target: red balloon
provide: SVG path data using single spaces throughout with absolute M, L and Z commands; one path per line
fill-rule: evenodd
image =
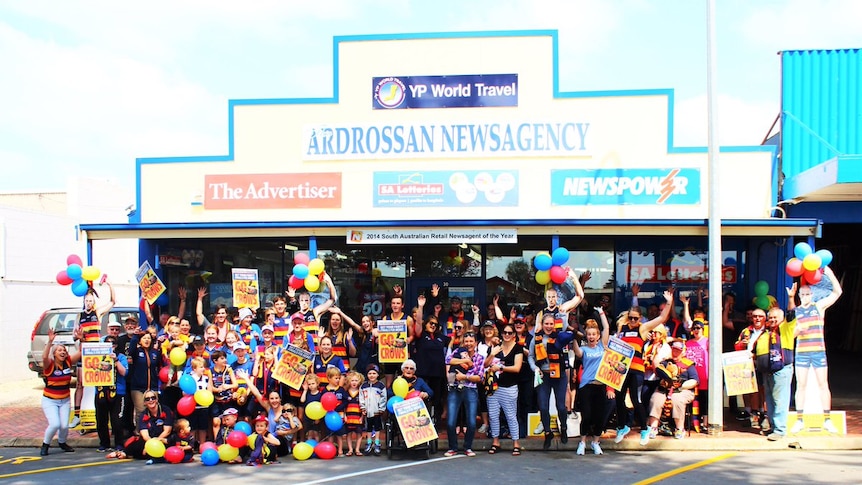
M 73 281 L 68 275 L 66 271 L 67 270 L 61 270 L 56 276 L 56 281 L 60 284 L 66 286 L 66 285 L 70 285 Z
M 248 445 L 248 438 L 246 434 L 241 431 L 236 430 L 229 433 L 226 440 L 228 444 L 236 448 L 241 448 Z
M 217 446 L 214 442 L 208 441 L 201 444 L 199 449 L 200 453 L 202 453 L 208 449 L 212 449 L 217 451 Z
M 314 452 L 318 458 L 326 460 L 332 459 L 336 456 L 337 450 L 334 444 L 329 442 L 324 441 L 317 444 L 314 448 Z
M 74 264 L 76 264 L 80 266 L 84 266 L 84 265 L 80 257 L 74 254 L 70 254 L 67 258 L 66 260 L 67 266 Z
M 405 397 L 405 399 L 410 399 L 416 397 L 420 397 L 420 391 L 413 389 L 415 390 L 410 391 Z
M 450 250 L 448 254 L 450 258 L 456 258 L 454 257 L 458 256 L 458 251 L 453 249 L 454 250 Z
M 167 383 L 169 379 L 169 374 L 170 370 L 169 366 L 166 366 L 161 368 L 159 374 L 159 378 L 163 383 Z
M 550 274 L 551 281 L 557 284 L 561 284 L 566 281 L 567 275 L 567 271 L 560 266 L 552 266 L 549 272 Z
M 308 254 L 306 253 L 296 253 L 294 256 L 294 264 L 303 264 L 307 265 L 309 263 L 310 259 Z
M 802 260 L 795 258 L 790 258 L 786 264 L 786 272 L 789 276 L 794 277 L 798 277 L 802 275 L 805 270 L 802 265 Z
M 823 274 L 821 269 L 817 269 L 813 271 L 805 270 L 803 274 L 803 277 L 807 283 L 813 285 L 819 283 L 822 279 Z
M 297 289 L 304 287 L 304 280 L 300 279 L 293 275 L 291 275 L 288 281 L 288 285 L 292 288 Z
M 333 392 L 326 392 L 321 398 L 321 404 L 326 411 L 334 411 L 339 404 L 339 400 Z
M 368 264 L 364 262 L 358 264 L 357 268 L 358 272 L 362 274 L 366 274 L 368 271 Z
M 187 416 L 191 415 L 194 411 L 196 407 L 196 403 L 193 395 L 188 395 L 183 397 L 178 401 L 177 406 L 177 410 L 179 414 L 183 416 Z
M 178 446 L 171 446 L 166 449 L 164 456 L 165 460 L 169 463 L 175 464 L 179 463 L 183 460 L 185 452 Z

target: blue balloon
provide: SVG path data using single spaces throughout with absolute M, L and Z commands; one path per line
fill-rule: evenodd
M 244 421 L 238 421 L 234 427 L 234 430 L 243 432 L 244 433 L 248 436 L 252 434 L 252 429 L 249 423 L 248 423 Z
M 309 274 L 309 269 L 307 265 L 302 263 L 296 264 L 293 268 L 293 274 L 296 278 L 301 279 L 305 279 Z
M 394 404 L 396 404 L 404 400 L 404 398 L 399 396 L 392 396 L 387 402 L 387 409 L 388 409 L 390 413 L 394 413 Z
M 822 249 L 816 251 L 815 254 L 820 257 L 821 261 L 821 268 L 828 266 L 832 262 L 833 256 L 830 250 Z
M 811 247 L 808 243 L 804 242 L 800 242 L 795 245 L 794 250 L 794 254 L 798 259 L 803 260 L 807 256 L 813 252 Z
M 179 380 L 179 384 L 180 388 L 185 394 L 189 395 L 193 395 L 197 390 L 197 386 L 194 378 L 189 374 L 183 374 Z
M 544 271 L 549 270 L 553 265 L 552 258 L 546 254 L 543 253 L 538 255 L 534 259 L 534 265 L 537 270 Z
M 563 266 L 568 262 L 569 258 L 569 251 L 563 247 L 559 247 L 553 251 L 552 256 L 552 264 L 556 266 Z
M 326 425 L 329 430 L 334 432 L 339 430 L 343 427 L 343 422 L 341 417 L 339 413 L 335 411 L 328 411 L 324 419 Z
M 212 448 L 208 448 L 201 453 L 201 462 L 206 466 L 213 466 L 219 463 L 220 458 L 217 450 Z
M 71 291 L 75 296 L 82 297 L 86 295 L 89 288 L 88 281 L 81 279 L 75 279 L 71 285 Z
M 66 271 L 68 277 L 73 280 L 81 279 L 82 275 L 82 267 L 77 264 L 69 264 Z
M 317 445 L 318 443 L 318 441 L 313 439 L 308 439 L 304 442 L 307 444 L 311 446 L 313 450 Z M 317 458 L 316 452 L 315 454 L 313 451 L 312 456 L 312 457 Z

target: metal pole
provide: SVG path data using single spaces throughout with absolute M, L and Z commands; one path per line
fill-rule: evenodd
M 721 361 L 722 343 L 722 302 L 723 298 L 721 273 L 722 263 L 721 226 L 719 191 L 719 151 L 717 135 L 717 105 L 716 101 L 717 81 L 715 27 L 715 11 L 714 0 L 706 0 L 707 8 L 707 104 L 708 126 L 708 243 L 709 265 L 709 317 L 712 322 L 709 340 L 709 394 L 708 433 L 712 436 L 720 435 L 723 428 L 723 377 Z

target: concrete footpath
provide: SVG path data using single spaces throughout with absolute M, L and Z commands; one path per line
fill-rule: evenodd
M 792 448 L 810 450 L 857 450 L 862 448 L 862 403 L 843 401 L 844 406 L 835 405 L 838 409 L 846 412 L 847 434 L 830 436 L 807 436 L 803 433 L 797 436 L 789 436 L 776 442 L 768 441 L 757 429 L 745 427 L 731 416 L 725 416 L 724 428 L 719 436 L 711 436 L 701 433 L 692 433 L 684 439 L 678 440 L 671 437 L 660 437 L 651 441 L 647 446 L 640 446 L 638 432 L 632 432 L 619 444 L 613 443 L 614 431 L 606 432 L 601 441 L 603 450 L 628 450 L 633 451 L 662 450 L 737 451 L 776 450 Z M 47 423 L 40 405 L 42 384 L 39 378 L 9 383 L 0 383 L 0 447 L 40 447 Z M 71 430 L 68 441 L 71 446 L 82 448 L 98 448 L 98 441 L 94 432 L 82 435 L 77 431 Z M 564 446 L 557 437 L 550 449 L 575 451 L 580 438 L 571 438 Z M 542 450 L 543 439 L 537 437 L 521 440 L 522 448 L 526 450 Z M 477 435 L 473 449 L 478 452 L 490 448 L 491 440 L 482 435 Z M 446 436 L 443 430 L 439 448 L 446 450 Z M 511 440 L 502 440 L 503 450 L 511 450 Z M 458 441 L 464 443 L 462 436 Z

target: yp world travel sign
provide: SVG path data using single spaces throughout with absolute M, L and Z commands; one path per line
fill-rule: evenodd
M 439 108 L 462 107 L 497 107 L 501 106 L 514 107 L 518 106 L 518 74 L 492 74 L 486 75 L 418 76 L 393 76 L 372 78 L 372 109 Z
M 700 203 L 700 170 L 692 168 L 657 169 L 600 169 L 596 170 L 578 169 L 552 170 L 551 175 L 552 192 L 551 197 L 551 205 L 695 205 Z

